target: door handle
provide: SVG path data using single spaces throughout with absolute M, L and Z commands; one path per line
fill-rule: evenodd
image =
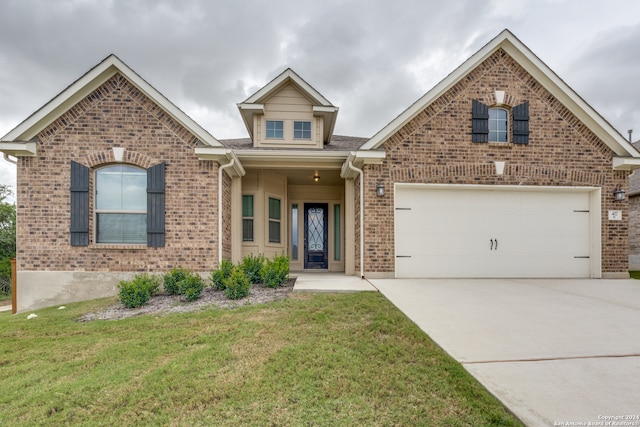
M 490 241 L 491 243 L 490 250 L 493 250 L 494 241 L 492 238 Z
M 498 248 L 498 239 L 495 239 L 495 249 L 497 252 Z

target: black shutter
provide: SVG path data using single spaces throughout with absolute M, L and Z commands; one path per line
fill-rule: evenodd
M 489 130 L 488 123 L 489 115 L 488 106 L 476 100 L 472 100 L 472 142 L 488 143 Z
M 529 117 L 528 102 L 523 102 L 525 103 L 515 106 L 512 111 L 513 113 L 513 142 L 516 144 L 529 144 Z
M 152 167 L 147 170 L 147 245 L 151 247 L 163 247 L 165 244 L 165 164 L 164 162 Z
M 71 246 L 88 246 L 89 242 L 89 168 L 72 160 L 71 163 L 70 207 L 70 214 L 71 218 L 70 225 L 70 242 Z

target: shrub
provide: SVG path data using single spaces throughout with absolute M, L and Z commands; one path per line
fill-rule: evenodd
M 275 256 L 273 260 L 267 260 L 265 265 L 261 273 L 263 283 L 266 287 L 275 288 L 281 286 L 287 282 L 289 274 L 289 258 L 285 255 L 278 256 Z
M 224 291 L 227 298 L 232 299 L 240 299 L 246 297 L 249 293 L 252 285 L 250 281 L 245 274 L 242 268 L 234 268 L 228 278 L 225 279 L 224 284 Z
M 179 283 L 179 292 L 186 297 L 187 301 L 194 301 L 199 298 L 204 287 L 204 280 L 197 274 L 189 271 L 187 276 Z
M 225 280 L 229 278 L 234 268 L 233 264 L 227 260 L 222 260 L 218 269 L 212 270 L 211 274 L 212 286 L 217 290 L 225 290 Z
M 164 290 L 167 294 L 172 295 L 176 295 L 180 294 L 180 282 L 184 280 L 188 275 L 189 271 L 181 267 L 175 267 L 169 272 L 164 275 L 163 280 L 163 284 Z
M 181 267 L 176 267 L 164 275 L 163 280 L 165 292 L 170 295 L 184 295 L 188 301 L 194 301 L 199 298 L 204 287 L 204 280 L 196 273 L 191 270 L 185 269 Z
M 148 302 L 150 298 L 157 290 L 160 284 L 160 281 L 158 277 L 145 273 L 136 275 L 133 280 L 127 281 L 121 281 L 119 285 L 119 300 L 126 308 L 134 308 L 143 306 Z
M 256 284 L 261 282 L 261 272 L 263 268 L 265 263 L 265 259 L 264 255 L 260 254 L 256 256 L 250 254 L 242 260 L 241 266 L 245 274 L 251 283 L 252 284 Z

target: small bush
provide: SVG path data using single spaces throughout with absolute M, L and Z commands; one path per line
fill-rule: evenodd
M 127 281 L 121 281 L 119 285 L 119 300 L 126 308 L 133 308 L 140 307 L 146 304 L 159 287 L 160 281 L 158 277 L 145 273 L 136 275 L 133 280 Z
M 180 283 L 189 275 L 189 271 L 181 267 L 175 267 L 169 272 L 164 275 L 163 280 L 163 284 L 164 290 L 167 294 L 172 295 L 176 295 L 180 294 Z
M 249 293 L 252 285 L 250 281 L 247 277 L 244 272 L 241 268 L 234 268 L 231 273 L 229 277 L 225 279 L 224 286 L 224 291 L 227 298 L 237 300 L 246 297 Z
M 266 287 L 275 288 L 283 285 L 288 281 L 289 271 L 289 258 L 283 254 L 279 256 L 275 256 L 273 260 L 267 260 L 265 265 L 261 273 L 262 281 Z
M 204 288 L 204 281 L 197 273 L 190 272 L 179 284 L 179 288 L 180 294 L 184 295 L 188 301 L 195 301 L 200 297 L 201 293 Z
M 264 255 L 260 254 L 256 256 L 250 254 L 242 260 L 241 266 L 245 274 L 251 283 L 254 284 L 260 283 L 262 279 L 261 276 L 261 272 L 263 268 L 265 263 L 265 259 Z
M 188 301 L 194 301 L 199 298 L 204 287 L 204 280 L 196 273 L 191 270 L 185 269 L 181 267 L 176 267 L 164 275 L 163 280 L 165 292 L 170 295 L 184 295 Z
M 222 260 L 222 261 L 218 269 L 211 271 L 211 275 L 212 285 L 216 290 L 225 290 L 225 282 L 230 276 L 234 268 L 233 264 L 227 260 Z

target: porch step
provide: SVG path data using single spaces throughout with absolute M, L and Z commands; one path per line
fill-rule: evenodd
M 304 272 L 302 273 L 292 273 L 291 276 L 297 277 L 294 287 L 294 291 L 309 292 L 348 292 L 371 291 L 378 291 L 368 280 L 360 278 L 356 276 L 348 276 L 338 273 L 312 272 Z

